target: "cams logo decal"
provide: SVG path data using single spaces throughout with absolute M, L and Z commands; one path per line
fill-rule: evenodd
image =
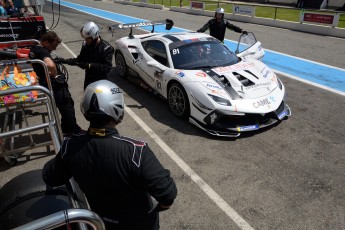
M 253 107 L 255 108 L 264 107 L 262 106 L 267 106 L 269 109 L 271 104 L 271 101 L 274 102 L 275 102 L 275 99 L 272 95 L 271 97 L 263 99 L 253 103 Z

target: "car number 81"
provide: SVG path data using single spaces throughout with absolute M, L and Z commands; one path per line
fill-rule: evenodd
M 179 54 L 179 52 L 180 54 L 179 49 L 173 49 L 173 55 Z

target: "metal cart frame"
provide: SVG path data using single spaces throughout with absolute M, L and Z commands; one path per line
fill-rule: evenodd
M 8 65 L 18 64 L 30 64 L 39 63 L 44 67 L 48 86 L 49 89 L 39 85 L 27 86 L 19 88 L 0 91 L 0 96 L 4 96 L 24 92 L 36 90 L 39 94 L 38 99 L 32 102 L 19 103 L 6 106 L 0 107 L 0 111 L 5 109 L 5 118 L 2 130 L 0 134 L 0 139 L 2 139 L 2 143 L 0 143 L 0 156 L 3 156 L 10 165 L 14 165 L 17 161 L 17 156 L 14 154 L 21 152 L 45 146 L 54 145 L 56 151 L 60 150 L 60 144 L 63 138 L 60 123 L 59 115 L 56 107 L 47 67 L 43 61 L 39 60 L 6 60 L 0 62 L 0 67 L 4 67 Z M 30 126 L 25 113 L 25 109 L 44 105 L 46 106 L 48 121 L 43 120 L 41 125 Z M 47 129 L 50 131 L 51 141 L 40 143 L 35 143 L 31 132 L 42 129 Z M 30 139 L 30 144 L 27 146 L 19 148 L 15 148 L 14 137 L 22 134 L 28 134 Z M 16 115 L 17 110 L 22 113 L 26 127 L 25 128 L 15 129 Z M 10 149 L 5 148 L 6 138 L 10 138 Z M 11 116 L 12 116 L 11 130 L 8 130 L 9 121 Z

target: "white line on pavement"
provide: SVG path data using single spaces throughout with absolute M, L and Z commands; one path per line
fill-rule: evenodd
M 210 199 L 214 201 L 236 224 L 243 230 L 254 230 L 232 207 L 228 204 L 200 177 L 171 149 L 157 134 L 138 117 L 130 108 L 126 107 L 125 110 L 144 130 L 168 155 L 200 188 L 208 195 Z

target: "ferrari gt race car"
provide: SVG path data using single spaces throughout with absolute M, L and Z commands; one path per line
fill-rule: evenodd
M 111 31 L 121 28 L 131 28 L 129 36 L 118 39 L 115 43 L 115 61 L 120 77 L 126 77 L 130 69 L 135 72 L 147 85 L 168 101 L 170 109 L 177 117 L 186 118 L 193 124 L 212 135 L 237 137 L 243 132 L 255 130 L 269 126 L 291 115 L 291 111 L 285 100 L 286 94 L 284 85 L 272 70 L 259 60 L 264 54 L 260 42 L 255 41 L 248 49 L 244 49 L 236 54 L 221 42 L 207 34 L 193 32 L 165 33 L 155 33 L 153 28 L 150 34 L 132 35 L 132 28 L 146 26 L 152 26 L 166 24 L 166 29 L 170 29 L 173 24 L 172 20 L 157 21 L 112 25 L 107 29 Z M 241 42 L 254 37 L 251 32 L 248 37 L 244 37 Z

